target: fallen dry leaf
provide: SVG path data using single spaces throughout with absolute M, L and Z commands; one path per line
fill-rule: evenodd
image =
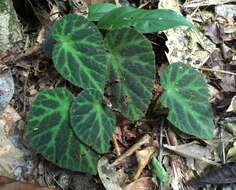
M 10 177 L 14 175 L 18 177 L 19 177 L 20 173 L 17 172 L 17 168 L 23 168 L 27 170 L 30 168 L 28 168 L 29 162 L 27 165 L 25 158 L 30 154 L 26 149 L 22 148 L 22 145 L 19 139 L 19 135 L 16 133 L 11 132 L 14 131 L 15 127 L 15 123 L 21 119 L 19 115 L 15 110 L 15 109 L 8 105 L 4 111 L 0 116 L 0 175 L 2 175 Z
M 16 181 L 10 178 L 2 176 L 0 176 L 0 190 L 56 190 L 53 188 L 41 187 L 37 185 L 32 184 L 18 181 Z
M 139 178 L 143 170 L 147 165 L 149 162 L 151 157 L 155 151 L 155 147 L 151 146 L 149 147 L 148 147 L 142 150 L 136 152 L 137 161 L 138 163 L 138 167 L 133 179 L 136 180 Z
M 236 142 L 234 142 L 232 147 L 228 150 L 227 157 L 227 159 L 232 158 L 236 156 Z
M 141 178 L 131 183 L 124 187 L 124 190 L 153 190 L 155 187 L 155 185 L 150 177 L 144 177 L 142 178 Z
M 169 50 L 167 56 L 170 63 L 181 62 L 183 62 L 188 63 L 197 67 L 201 67 L 209 58 L 211 54 L 215 48 L 215 44 L 210 41 L 201 31 L 196 31 L 198 30 L 193 31 L 192 29 L 184 27 L 180 27 L 182 28 L 176 28 L 166 31 L 165 30 L 166 37 L 167 35 L 168 40 L 166 44 Z M 179 2 L 175 0 L 171 0 L 173 1 L 172 5 L 164 3 L 162 3 L 160 8 L 163 9 L 170 9 L 175 11 L 180 12 L 180 6 L 175 6 Z M 198 23 L 195 22 L 196 28 L 198 27 Z M 187 19 L 191 20 L 191 17 Z
M 228 132 L 232 134 L 234 136 L 236 136 L 236 118 L 232 117 L 233 118 L 229 117 L 227 118 L 225 118 L 223 122 L 222 123 L 222 124 Z
M 13 78 L 11 72 L 7 72 L 9 71 L 2 73 L 0 73 L 0 112 L 4 111 L 4 110 L 8 104 L 12 97 L 14 92 L 14 85 Z
M 98 163 L 97 167 L 99 176 L 106 190 L 122 190 L 122 187 L 124 183 L 125 183 L 128 178 L 127 173 L 126 175 L 122 169 L 118 170 L 116 170 L 113 166 L 109 164 L 109 160 L 105 157 L 102 157 L 98 162 Z
M 210 96 L 209 98 L 209 102 L 212 103 L 216 103 L 223 100 L 223 96 L 221 92 L 215 87 L 212 85 L 208 84 L 208 88 Z
M 209 37 L 212 41 L 213 43 L 217 44 L 221 44 L 222 42 L 222 41 L 221 37 L 223 32 L 221 27 L 217 24 L 219 23 L 213 22 L 215 23 L 209 24 L 206 26 L 204 26 L 205 31 L 205 35 Z
M 231 101 L 231 103 L 227 110 L 227 112 L 236 112 L 236 96 L 234 96 Z
M 216 168 L 212 170 L 205 174 L 202 174 L 200 177 L 194 178 L 187 182 L 186 184 L 195 188 L 196 189 L 203 186 L 207 184 L 215 184 L 213 185 L 222 184 L 228 184 L 235 183 L 236 181 L 236 177 L 235 173 L 236 169 L 236 163 L 234 162 L 229 162 L 231 163 L 226 163 L 226 164 Z
M 217 16 L 226 17 L 234 17 L 236 14 L 236 5 L 232 4 L 219 4 L 221 5 L 217 5 L 215 8 L 215 12 Z
M 200 145 L 196 142 L 190 142 L 192 143 L 188 143 L 180 145 L 175 146 L 163 145 L 164 147 L 165 148 L 172 151 L 181 156 L 188 158 L 198 159 L 214 165 L 217 165 L 217 161 L 219 161 L 219 158 L 215 156 L 212 155 L 213 146 L 212 148 L 209 144 L 209 146 L 202 146 Z

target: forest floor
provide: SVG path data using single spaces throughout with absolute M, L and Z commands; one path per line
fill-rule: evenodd
M 215 128 L 213 140 L 203 140 L 182 133 L 172 128 L 166 117 L 162 116 L 150 121 L 131 122 L 124 118 L 120 118 L 116 125 L 116 131 L 113 137 L 112 146 L 108 158 L 114 159 L 121 155 L 127 154 L 127 150 L 135 153 L 122 160 L 118 168 L 124 170 L 110 171 L 108 180 L 102 180 L 105 176 L 92 176 L 62 169 L 50 163 L 31 149 L 25 136 L 26 120 L 27 113 L 32 102 L 40 91 L 56 87 L 62 87 L 74 88 L 69 82 L 63 79 L 53 66 L 51 61 L 43 51 L 42 44 L 53 20 L 67 13 L 72 11 L 78 14 L 86 15 L 88 4 L 103 2 L 99 0 L 88 2 L 80 2 L 80 6 L 74 7 L 66 1 L 52 0 L 39 1 L 25 0 L 20 3 L 16 0 L 12 0 L 13 4 L 5 7 L 10 12 L 8 16 L 0 2 L 0 24 L 6 22 L 9 26 L 4 30 L 0 28 L 0 176 L 6 176 L 10 178 L 0 177 L 0 190 L 16 190 L 20 188 L 19 183 L 8 179 L 9 178 L 26 182 L 21 184 L 23 189 L 44 190 L 39 186 L 67 190 L 97 190 L 101 189 L 112 190 L 121 189 L 126 178 L 127 185 L 124 190 L 134 190 L 138 189 L 147 190 L 157 189 L 162 190 L 185 190 L 194 188 L 203 187 L 208 190 L 215 189 L 221 190 L 236 189 L 236 165 L 234 161 L 236 157 L 236 27 L 236 0 L 184 0 L 180 3 L 176 0 L 145 1 L 139 2 L 134 0 L 118 2 L 122 4 L 129 4 L 137 7 L 170 9 L 180 12 L 196 26 L 198 32 L 191 33 L 184 28 L 172 29 L 159 34 L 151 34 L 147 36 L 152 43 L 155 51 L 157 66 L 157 73 L 161 72 L 168 64 L 181 61 L 190 64 L 198 70 L 207 82 L 210 95 L 209 101 L 213 107 Z M 159 157 L 169 177 L 168 182 L 164 183 L 156 180 L 147 164 L 151 156 L 149 147 L 145 146 L 150 139 L 154 140 Z M 159 86 L 155 85 L 153 91 L 154 96 L 159 96 Z M 7 23 L 7 18 L 10 18 L 11 24 Z M 190 183 L 186 184 L 190 179 L 194 179 Z M 39 184 L 34 187 L 31 183 Z M 139 170 L 141 175 L 136 174 Z M 113 187 L 108 189 L 109 184 Z

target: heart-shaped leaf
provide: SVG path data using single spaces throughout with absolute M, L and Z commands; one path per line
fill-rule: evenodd
M 97 170 L 96 168 L 98 157 L 98 155 L 80 142 L 69 125 L 69 111 L 70 107 L 73 97 L 70 92 L 65 89 L 61 88 L 55 88 L 57 89 L 46 90 L 40 93 L 32 104 L 27 118 L 28 122 L 27 131 L 27 135 L 29 142 L 36 151 L 44 156 L 48 160 L 61 167 L 75 171 L 88 172 L 86 173 L 96 174 Z
M 168 66 L 161 76 L 161 84 L 165 91 L 161 97 L 161 101 L 162 105 L 169 108 L 168 120 L 179 129 L 184 132 L 198 137 L 207 139 L 212 138 L 214 125 L 213 120 L 213 113 L 211 108 L 208 102 L 208 97 L 209 97 L 207 85 L 203 78 L 201 76 L 195 69 L 188 65 L 179 63 L 175 63 Z
M 107 62 L 105 49 L 102 36 L 96 26 L 85 18 L 81 16 L 71 14 L 66 16 L 62 19 L 55 23 L 52 30 L 51 40 L 57 41 L 53 48 L 53 54 L 52 56 L 54 64 L 59 73 L 63 75 L 64 78 L 68 80 L 75 85 L 84 88 L 95 88 L 101 92 L 104 90 L 106 71 L 107 73 Z
M 102 99 L 103 95 L 98 91 L 94 89 L 88 89 L 81 92 L 74 100 L 71 107 L 71 122 L 75 132 L 79 139 L 86 144 L 90 146 L 95 150 L 100 153 L 106 153 L 109 149 L 110 145 L 110 141 L 115 130 L 115 114 L 107 107 L 103 104 Z
M 112 10 L 100 19 L 98 23 L 98 27 L 100 28 L 109 30 L 132 26 L 136 28 L 139 32 L 144 33 L 148 33 L 159 32 L 167 29 L 174 28 L 179 26 L 183 26 L 192 27 L 192 25 L 186 18 L 181 15 L 171 10 L 163 9 L 148 10 L 135 8 L 131 7 L 121 7 Z
M 109 80 L 108 91 L 111 96 L 111 101 L 114 107 L 118 109 L 122 114 L 131 120 L 136 120 L 140 119 L 145 116 L 146 111 L 149 104 L 152 93 L 153 83 L 155 79 L 155 59 L 151 44 L 145 37 L 134 29 L 130 28 L 123 28 L 116 30 L 112 31 L 107 35 L 105 39 L 105 43 L 107 48 L 110 52 L 109 61 Z
M 98 21 L 106 14 L 117 7 L 116 5 L 109 3 L 95 3 L 97 4 L 93 4 L 89 6 L 88 11 L 88 19 L 91 21 Z

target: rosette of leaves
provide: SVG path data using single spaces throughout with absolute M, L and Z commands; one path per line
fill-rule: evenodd
M 110 140 L 114 132 L 116 120 L 114 110 L 118 111 L 129 119 L 135 121 L 144 118 L 152 95 L 152 89 L 155 78 L 155 59 L 151 44 L 137 29 L 126 26 L 127 28 L 120 27 L 111 31 L 107 31 L 103 37 L 95 24 L 81 16 L 70 14 L 56 22 L 47 38 L 45 45 L 48 55 L 52 56 L 54 66 L 62 76 L 73 84 L 83 89 L 75 98 L 69 91 L 64 88 L 59 88 L 48 90 L 41 92 L 31 106 L 27 119 L 28 120 L 27 135 L 30 143 L 34 149 L 48 160 L 61 167 L 73 170 L 96 174 L 96 166 L 99 155 L 108 152 L 110 147 Z M 100 10 L 99 14 L 94 16 L 95 19 L 101 19 L 117 8 L 113 6 L 107 5 L 110 11 L 106 12 L 101 7 L 93 10 Z
M 47 39 L 46 48 L 52 56 L 54 66 L 63 77 L 77 86 L 85 89 L 74 98 L 66 89 L 53 89 L 41 92 L 33 103 L 28 116 L 28 139 L 37 152 L 41 153 L 45 158 L 61 167 L 63 167 L 73 170 L 87 172 L 92 174 L 96 173 L 96 161 L 98 154 L 102 154 L 109 151 L 110 141 L 115 129 L 115 113 L 108 107 L 104 101 L 103 88 L 107 79 L 107 92 L 113 107 L 132 120 L 136 120 L 144 117 L 151 97 L 151 92 L 155 74 L 154 55 L 151 44 L 145 37 L 134 29 L 128 28 L 116 30 L 108 33 L 105 38 L 101 40 L 101 35 L 95 25 L 82 16 L 72 15 L 68 15 L 55 23 Z M 60 91 L 65 91 L 66 96 L 56 95 Z M 67 146 L 61 146 L 61 142 L 67 142 Z M 50 143 L 42 141 L 49 138 Z M 83 168 L 87 165 L 92 167 Z M 73 151 L 67 150 L 69 148 L 73 149 Z M 59 121 L 59 117 L 64 120 Z M 71 134 L 71 139 L 67 136 Z M 124 98 L 126 103 L 123 103 Z

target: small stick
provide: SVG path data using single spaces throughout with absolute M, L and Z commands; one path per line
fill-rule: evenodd
M 224 134 L 224 130 L 221 126 L 220 131 L 220 137 L 222 152 L 222 161 L 224 165 L 226 162 L 225 147 L 225 145 L 222 139 L 223 139 Z
M 119 145 L 116 138 L 115 133 L 112 137 L 113 142 L 115 150 L 117 157 L 121 155 L 121 153 Z
M 161 123 L 160 130 L 160 137 L 159 142 L 160 146 L 159 155 L 159 159 L 161 162 L 162 158 L 162 154 L 163 142 L 163 132 L 164 122 L 164 118 Z
M 175 134 L 172 130 L 169 129 L 167 133 L 167 131 L 165 131 L 166 138 L 168 145 L 176 146 L 177 145 L 176 141 L 177 142 Z M 178 165 L 176 164 L 176 160 L 174 160 L 171 156 L 170 161 L 171 167 L 173 170 L 173 178 L 177 178 L 177 179 L 179 178 L 178 171 Z M 178 184 L 174 184 L 177 185 L 176 189 L 179 189 Z M 175 138 L 175 140 L 170 140 L 171 138 Z
M 216 72 L 225 74 L 232 75 L 236 76 L 236 73 L 235 73 L 228 71 L 216 69 L 205 68 L 201 68 L 193 67 L 195 68 L 203 71 Z
M 163 145 L 163 133 L 164 121 L 166 120 L 163 119 L 161 123 L 160 130 L 160 137 L 159 142 L 160 146 L 159 151 L 159 156 L 158 157 L 160 158 L 158 158 L 161 163 L 162 163 L 162 159 L 163 155 L 162 156 L 163 149 L 162 151 Z M 163 190 L 163 182 L 160 182 L 160 190 Z
M 147 2 L 142 4 L 137 8 L 141 8 L 140 9 L 146 6 L 149 2 Z
M 123 162 L 123 160 L 124 160 L 128 157 L 135 153 L 142 145 L 149 144 L 151 141 L 151 137 L 148 135 L 143 136 L 137 143 L 136 143 L 132 146 L 123 154 L 119 157 L 111 164 L 112 166 L 116 166 Z

